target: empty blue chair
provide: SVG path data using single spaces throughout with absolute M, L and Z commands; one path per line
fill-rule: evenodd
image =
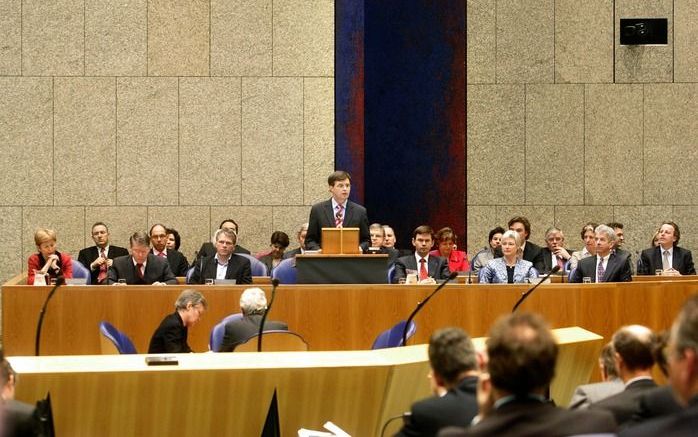
M 375 340 L 371 348 L 372 349 L 379 349 L 386 348 L 403 346 L 402 337 L 406 322 L 404 319 L 391 328 L 381 333 Z M 412 321 L 411 321 L 408 329 L 406 338 L 409 339 L 416 333 L 416 324 Z
M 253 256 L 248 254 L 240 253 L 236 253 L 236 255 L 242 256 L 250 260 L 251 266 L 251 272 L 252 276 L 267 276 L 268 274 L 266 265 Z
M 91 282 L 91 273 L 89 269 L 85 267 L 82 263 L 76 260 L 72 260 L 72 272 L 73 278 L 81 278 L 85 280 L 85 284 L 89 285 Z
M 225 325 L 230 321 L 242 318 L 242 313 L 235 313 L 227 316 L 214 326 L 210 334 L 209 345 L 209 349 L 213 352 L 219 352 L 222 345 L 223 340 L 225 331 Z
M 281 284 L 297 284 L 297 271 L 295 263 L 295 258 L 288 258 L 279 263 L 272 273 L 272 279 L 278 279 Z
M 108 322 L 103 321 L 98 325 L 103 339 L 106 338 L 116 349 L 119 354 L 137 354 L 136 349 L 128 336 L 116 328 Z M 105 345 L 103 341 L 102 346 L 102 352 L 105 353 Z

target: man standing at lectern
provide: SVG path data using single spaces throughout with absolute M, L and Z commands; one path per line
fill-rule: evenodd
M 351 177 L 347 171 L 335 171 L 328 178 L 329 190 L 332 195 L 331 199 L 314 204 L 311 209 L 307 234 L 305 244 L 307 250 L 317 250 L 321 248 L 322 227 L 330 227 L 359 228 L 359 236 L 360 246 L 365 250 L 370 244 L 369 224 L 366 209 L 362 206 L 348 200 L 351 189 Z

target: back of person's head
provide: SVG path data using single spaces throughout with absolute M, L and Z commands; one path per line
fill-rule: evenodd
M 682 308 L 672 328 L 671 337 L 671 342 L 673 342 L 673 353 L 683 354 L 684 351 L 691 350 L 698 356 L 698 295 L 692 295 L 686 302 Z M 698 380 L 698 375 L 695 376 Z
M 599 360 L 602 367 L 603 376 L 604 380 L 616 379 L 620 377 L 619 376 L 614 357 L 615 353 L 612 342 L 609 342 L 602 348 Z
M 543 390 L 548 386 L 554 375 L 558 349 L 557 344 L 547 324 L 542 317 L 536 314 L 523 312 L 505 316 L 499 319 L 492 327 L 487 341 L 488 363 L 488 370 L 492 384 L 495 388 L 514 395 L 523 396 L 530 393 Z
M 460 328 L 451 327 L 438 330 L 433 333 L 430 339 L 428 352 L 430 364 L 434 372 L 440 376 L 444 381 L 450 385 L 457 383 L 460 375 L 464 372 L 477 370 L 478 365 L 476 352 L 470 337 L 465 331 Z
M 654 360 L 655 336 L 649 328 L 639 325 L 629 325 L 621 328 L 615 332 L 612 338 L 613 347 L 616 353 L 621 357 L 624 367 L 630 371 L 645 370 L 650 369 L 654 364 Z
M 241 312 L 247 316 L 258 314 L 257 315 L 263 314 L 267 307 L 267 300 L 264 291 L 259 288 L 255 287 L 244 290 L 240 298 L 240 304 Z
M 192 289 L 186 289 L 181 292 L 177 299 L 175 303 L 175 310 L 183 310 L 187 308 L 188 304 L 195 306 L 201 304 L 204 308 L 208 308 L 207 305 L 207 301 L 203 295 L 203 294 L 196 290 Z

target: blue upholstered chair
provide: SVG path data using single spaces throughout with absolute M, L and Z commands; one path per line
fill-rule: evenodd
M 272 273 L 272 278 L 278 279 L 281 284 L 297 284 L 297 271 L 295 263 L 295 258 L 288 258 L 279 263 Z
M 101 346 L 102 354 L 111 354 L 115 353 L 122 354 L 137 354 L 136 349 L 128 336 L 116 328 L 108 322 L 102 321 L 99 325 L 101 336 Z
M 399 322 L 389 329 L 381 333 L 375 340 L 371 348 L 372 349 L 379 349 L 386 348 L 403 346 L 402 337 L 406 322 L 405 320 Z M 412 321 L 411 321 L 408 329 L 406 338 L 409 339 L 416 333 L 416 324 Z
M 250 260 L 251 266 L 251 270 L 252 276 L 267 276 L 268 274 L 266 265 L 253 256 L 248 254 L 240 253 L 236 253 L 236 255 L 242 256 Z
M 222 345 L 223 340 L 225 331 L 225 325 L 230 321 L 242 318 L 242 313 L 235 313 L 227 316 L 214 326 L 210 334 L 209 345 L 209 349 L 213 352 L 219 352 Z
M 89 285 L 91 282 L 91 273 L 89 269 L 85 267 L 82 263 L 76 260 L 72 260 L 72 272 L 73 278 L 79 278 L 85 280 L 85 284 Z

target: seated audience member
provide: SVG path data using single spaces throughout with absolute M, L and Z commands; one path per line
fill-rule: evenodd
M 177 280 L 166 260 L 156 256 L 150 252 L 150 237 L 144 232 L 136 232 L 129 239 L 131 254 L 114 259 L 113 263 L 109 269 L 108 274 L 108 284 L 119 285 L 159 285 L 176 284 Z M 125 282 L 120 283 L 120 280 Z
M 410 416 L 406 418 L 405 424 L 396 437 L 434 436 L 442 427 L 455 426 L 467 427 L 478 412 L 476 393 L 479 370 L 478 357 L 469 335 L 460 328 L 444 328 L 433 333 L 430 339 L 428 352 L 431 369 L 430 379 L 434 396 L 417 402 L 412 405 Z
M 338 170 L 328 176 L 328 189 L 332 196 L 330 199 L 314 204 L 311 209 L 309 219 L 309 225 L 305 243 L 308 250 L 321 250 L 322 228 L 344 227 L 349 228 L 359 228 L 359 244 L 363 251 L 370 245 L 369 224 L 366 208 L 349 200 L 351 189 L 351 177 L 349 172 Z
M 170 268 L 175 276 L 186 276 L 189 266 L 186 257 L 178 251 L 167 249 L 166 245 L 168 240 L 166 227 L 160 224 L 156 224 L 151 227 L 149 234 L 152 246 L 152 253 L 158 257 L 165 259 L 170 266 Z
M 581 260 L 573 271 L 570 278 L 570 282 L 583 282 L 583 278 L 588 277 L 593 282 L 624 282 L 632 280 L 630 262 L 628 256 L 612 252 L 615 243 L 616 235 L 612 228 L 605 225 L 598 225 L 595 230 L 596 256 L 587 257 Z
M 659 246 L 659 229 L 657 229 L 654 233 L 653 238 L 652 238 L 650 247 L 655 247 Z
M 35 407 L 29 404 L 15 400 L 15 388 L 17 379 L 17 375 L 9 362 L 4 357 L 4 353 L 0 349 L 0 382 L 1 386 L 0 421 L 0 434 L 4 437 L 20 437 L 43 436 L 36 422 Z
M 284 252 L 283 259 L 292 258 L 299 254 L 303 254 L 305 251 L 305 238 L 307 234 L 308 227 L 308 223 L 303 223 L 299 229 L 296 236 L 299 244 L 299 247 L 290 251 Z
M 654 364 L 655 337 L 651 330 L 643 326 L 637 325 L 623 326 L 613 335 L 612 342 L 615 353 L 615 360 L 619 375 L 625 386 L 623 391 L 591 405 L 590 409 L 602 409 L 610 412 L 614 415 L 616 422 L 621 428 L 633 418 L 633 414 L 637 411 L 639 398 L 642 393 L 657 386 L 652 377 L 652 368 Z
M 631 273 L 633 267 L 632 254 L 628 251 L 623 248 L 625 240 L 624 233 L 624 224 L 617 222 L 611 222 L 606 225 L 613 229 L 616 235 L 616 244 L 614 247 L 614 252 L 620 255 L 627 256 L 630 261 L 631 269 Z
M 529 241 L 531 229 L 529 220 L 525 217 L 521 216 L 517 216 L 509 220 L 508 225 L 509 229 L 517 232 L 521 236 L 522 246 L 522 259 L 531 262 L 533 266 L 538 272 L 543 271 L 544 267 L 543 255 L 541 247 Z
M 368 249 L 367 253 L 380 254 L 388 254 L 388 266 L 392 266 L 399 256 L 399 252 L 393 248 L 386 247 L 383 245 L 385 238 L 385 228 L 381 224 L 376 223 L 369 225 L 369 230 L 371 242 L 371 245 Z
M 503 257 L 493 259 L 484 267 L 479 271 L 479 283 L 523 283 L 527 282 L 532 278 L 538 278 L 538 273 L 532 263 L 521 258 L 522 250 L 522 238 L 520 234 L 512 230 L 504 232 L 501 241 L 501 246 Z
M 693 295 L 687 300 L 672 326 L 667 354 L 669 367 L 669 380 L 676 398 L 683 409 L 675 413 L 644 422 L 640 425 L 626 429 L 621 435 L 630 437 L 659 436 L 695 436 L 698 429 L 698 295 Z
M 384 227 L 385 235 L 383 245 L 385 247 L 394 249 L 398 251 L 398 257 L 406 256 L 412 253 L 410 250 L 404 249 L 398 249 L 396 246 L 396 237 L 393 228 L 388 225 L 382 225 L 383 229 Z
M 28 261 L 28 270 L 27 285 L 34 285 L 35 274 L 47 276 L 46 283 L 49 284 L 51 279 L 55 279 L 59 276 L 66 278 L 72 278 L 72 257 L 67 253 L 61 253 L 56 250 L 57 235 L 55 230 L 42 228 L 43 229 L 37 229 L 34 235 L 34 239 L 38 252 L 29 256 Z
M 570 261 L 568 268 L 571 271 L 577 267 L 578 262 L 582 259 L 592 256 L 596 254 L 595 235 L 595 230 L 598 224 L 590 222 L 583 226 L 580 234 L 585 246 L 582 250 L 573 252 L 569 261 Z
M 274 231 L 271 236 L 271 250 L 269 254 L 261 257 L 258 259 L 263 263 L 264 263 L 267 269 L 267 273 L 270 277 L 273 270 L 283 259 L 284 252 L 290 243 L 288 235 L 284 232 L 280 231 Z
M 413 233 L 412 243 L 415 248 L 415 252 L 410 255 L 398 258 L 395 263 L 394 282 L 398 283 L 401 278 L 406 278 L 408 273 L 416 273 L 419 283 L 434 283 L 439 280 L 448 278 L 450 274 L 447 261 L 443 258 L 429 255 L 429 253 L 434 243 L 433 236 L 433 231 L 431 226 L 423 225 L 416 228 Z
M 478 398 L 481 420 L 475 425 L 467 429 L 447 428 L 440 432 L 439 436 L 449 437 L 462 436 L 516 436 L 563 436 L 598 433 L 613 433 L 616 428 L 612 415 L 604 411 L 580 410 L 568 410 L 555 407 L 545 396 L 555 371 L 558 349 L 555 338 L 547 325 L 540 316 L 524 312 L 505 316 L 499 319 L 491 329 L 487 340 L 488 372 L 481 375 L 478 390 Z
M 115 258 L 128 255 L 128 249 L 110 244 L 109 239 L 110 233 L 105 223 L 97 222 L 92 226 L 91 235 L 96 245 L 80 250 L 77 260 L 90 270 L 91 274 L 91 284 L 96 285 L 105 284 L 108 276 L 108 269 L 112 264 Z
M 179 233 L 176 229 L 170 228 L 166 228 L 167 236 L 167 243 L 166 245 L 167 249 L 180 251 L 179 250 L 181 243 L 181 237 Z
M 175 303 L 175 309 L 174 313 L 167 315 L 158 327 L 151 338 L 148 350 L 148 354 L 163 353 L 188 353 L 192 351 L 187 342 L 188 332 L 188 328 L 198 322 L 201 316 L 207 308 L 207 302 L 204 296 L 198 291 L 191 289 L 186 289 L 180 294 Z
M 437 249 L 430 252 L 431 255 L 442 257 L 449 261 L 449 270 L 453 272 L 462 272 L 469 271 L 470 267 L 466 252 L 457 250 L 457 237 L 451 227 L 444 227 L 437 232 L 435 236 L 437 247 Z
M 236 235 L 234 231 L 228 228 L 220 228 L 214 235 L 216 253 L 212 256 L 208 256 L 201 259 L 196 263 L 188 283 L 201 284 L 205 283 L 207 279 L 220 279 L 235 280 L 237 284 L 252 284 L 251 267 L 250 260 L 243 256 L 234 254 L 233 251 L 236 244 Z
M 696 270 L 693 263 L 691 251 L 677 246 L 680 239 L 680 231 L 677 224 L 671 221 L 662 223 L 659 229 L 658 239 L 659 245 L 656 247 L 651 247 L 642 251 L 638 265 L 638 275 L 654 275 L 656 271 L 661 270 L 663 275 L 673 276 L 686 275 L 696 275 Z
M 244 343 L 250 338 L 258 334 L 261 321 L 264 314 L 267 308 L 267 301 L 263 290 L 259 288 L 248 288 L 242 294 L 240 298 L 240 309 L 242 314 L 242 318 L 228 322 L 225 326 L 224 335 L 220 351 L 223 352 L 232 352 L 240 344 Z M 273 330 L 288 330 L 287 324 L 283 322 L 266 320 L 264 326 L 264 331 Z
M 624 385 L 618 374 L 615 363 L 615 352 L 610 342 L 603 347 L 599 361 L 602 382 L 581 385 L 576 388 L 569 405 L 569 409 L 586 409 L 591 405 L 620 392 L 624 390 Z
M 504 228 L 498 226 L 491 230 L 490 231 L 488 237 L 488 245 L 479 251 L 471 260 L 471 267 L 473 272 L 477 272 L 491 260 L 498 257 L 501 257 L 501 237 L 505 231 Z
M 201 258 L 208 256 L 213 256 L 217 253 L 214 244 L 210 241 L 203 243 L 199 250 L 196 254 L 196 261 L 194 262 L 199 262 Z M 236 241 L 239 234 L 238 226 L 236 222 L 232 219 L 224 219 L 219 226 L 219 229 L 226 229 L 233 230 L 236 235 Z M 250 251 L 236 244 L 233 253 L 239 253 L 250 254 Z
M 544 269 L 541 273 L 547 274 L 555 265 L 559 266 L 562 271 L 565 265 L 565 264 L 571 257 L 571 251 L 564 248 L 565 240 L 564 235 L 560 229 L 552 227 L 546 231 L 545 236 L 546 246 L 542 250 L 543 253 Z

